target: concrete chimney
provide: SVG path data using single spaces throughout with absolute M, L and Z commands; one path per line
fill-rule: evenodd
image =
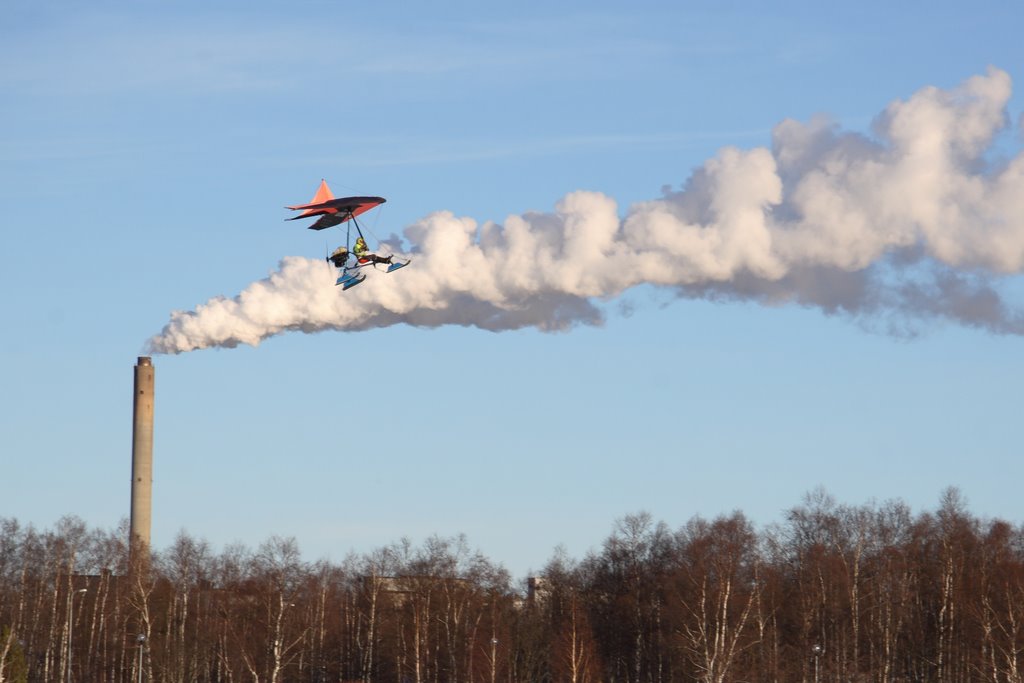
M 139 357 L 134 370 L 134 400 L 133 421 L 131 506 L 130 527 L 130 547 L 132 556 L 136 557 L 136 548 L 140 553 L 139 557 L 147 558 L 151 532 L 153 439 L 154 401 L 154 369 L 150 357 Z

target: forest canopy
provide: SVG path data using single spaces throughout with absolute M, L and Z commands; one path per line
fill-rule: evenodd
M 405 539 L 336 563 L 304 560 L 294 538 L 271 537 L 254 549 L 233 544 L 220 551 L 182 531 L 170 546 L 129 562 L 126 524 L 114 530 L 93 529 L 80 519 L 68 516 L 46 531 L 0 517 L 0 682 L 67 680 L 105 681 L 159 681 L 327 681 L 502 682 L 839 681 L 1021 681 L 1024 646 L 1024 528 L 1006 521 L 972 516 L 957 489 L 943 492 L 935 510 L 914 513 L 902 501 L 845 506 L 820 489 L 786 512 L 781 522 L 759 529 L 739 511 L 712 519 L 695 517 L 675 529 L 641 511 L 618 520 L 600 547 L 577 559 L 557 548 L 544 570 L 520 583 L 470 545 L 465 537 L 431 537 L 418 546 Z

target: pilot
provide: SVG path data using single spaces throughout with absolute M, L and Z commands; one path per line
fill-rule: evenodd
M 354 244 L 353 251 L 358 260 L 362 263 L 370 262 L 375 263 L 384 263 L 388 264 L 392 263 L 392 256 L 382 257 L 370 253 L 364 238 L 360 235 Z

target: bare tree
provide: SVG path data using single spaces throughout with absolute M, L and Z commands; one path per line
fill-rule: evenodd
M 561 601 L 563 606 L 556 628 L 556 638 L 552 653 L 552 668 L 555 680 L 559 683 L 588 683 L 599 679 L 600 674 L 599 663 L 593 634 L 585 608 L 577 591 L 570 588 Z
M 255 563 L 256 577 L 262 593 L 270 659 L 267 677 L 268 683 L 280 683 L 283 670 L 294 662 L 298 654 L 297 649 L 308 633 L 304 624 L 299 623 L 300 610 L 294 609 L 300 599 L 299 590 L 305 568 L 302 562 L 298 546 L 294 538 L 283 538 L 274 536 L 259 547 Z
M 740 653 L 758 643 L 758 632 L 751 627 L 750 619 L 759 596 L 757 539 L 752 526 L 738 511 L 729 517 L 720 517 L 710 524 L 699 518 L 692 520 L 680 533 L 680 564 L 675 585 L 675 593 L 681 607 L 677 629 L 688 657 L 698 673 L 700 680 L 710 683 L 724 683 Z
M 647 512 L 627 516 L 616 522 L 612 535 L 605 541 L 601 554 L 587 558 L 579 570 L 588 576 L 589 590 L 596 598 L 592 613 L 592 624 L 601 647 L 602 659 L 610 669 L 607 675 L 634 683 L 645 681 L 660 682 L 670 676 L 666 670 L 667 653 L 663 640 L 665 626 L 663 621 L 664 599 L 663 583 L 669 571 L 674 551 L 672 537 L 665 523 L 655 523 Z

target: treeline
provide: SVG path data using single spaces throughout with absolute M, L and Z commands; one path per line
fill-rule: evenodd
M 170 547 L 129 567 L 125 527 L 113 531 L 91 530 L 80 520 L 68 517 L 46 532 L 0 518 L 0 683 L 29 681 L 290 682 L 586 682 L 658 683 L 674 681 L 848 682 L 853 681 L 1020 682 L 1024 640 L 1024 528 L 971 515 L 955 489 L 943 493 L 936 510 L 914 514 L 901 501 L 855 506 L 839 505 L 822 491 L 811 493 L 778 524 L 759 531 L 740 512 L 710 520 L 695 518 L 676 530 L 642 512 L 619 520 L 601 547 L 578 561 L 558 551 L 540 575 L 516 587 L 505 570 L 469 548 L 464 538 L 431 538 L 419 547 L 403 541 L 338 563 L 304 562 L 293 539 L 271 538 L 255 550 L 233 545 L 216 554 L 206 542 L 182 533 Z

